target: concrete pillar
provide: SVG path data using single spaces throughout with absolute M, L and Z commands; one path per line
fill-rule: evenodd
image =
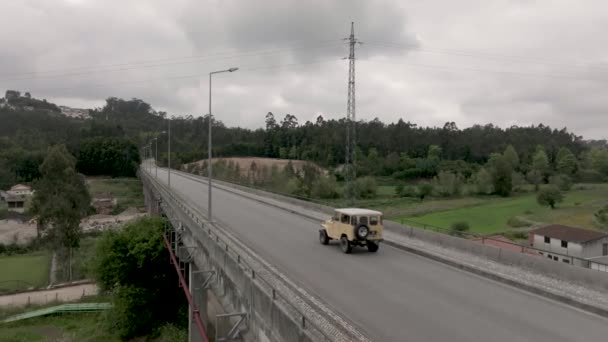
M 207 302 L 208 298 L 207 293 L 207 289 L 202 289 L 203 282 L 207 275 L 201 274 L 194 263 L 188 263 L 189 281 L 189 287 L 192 297 L 192 299 L 199 312 L 202 321 L 209 334 L 209 321 L 207 311 Z M 189 342 L 201 341 L 200 334 L 197 328 L 192 310 L 189 310 Z

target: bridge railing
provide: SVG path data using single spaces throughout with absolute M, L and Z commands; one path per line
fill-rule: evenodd
M 268 296 L 274 301 L 287 305 L 289 312 L 298 317 L 297 322 L 302 330 L 307 330 L 320 337 L 325 341 L 335 341 L 336 337 L 329 334 L 326 330 L 327 326 L 322 327 L 317 321 L 328 319 L 324 315 L 304 312 L 302 305 L 311 307 L 314 313 L 314 304 L 310 303 L 310 299 L 305 299 L 300 296 L 293 296 L 298 291 L 281 280 L 281 276 L 264 266 L 264 262 L 260 260 L 251 253 L 247 253 L 248 248 L 239 241 L 231 236 L 223 229 L 209 223 L 199 211 L 191 207 L 183 200 L 172 192 L 168 191 L 164 185 L 156 181 L 152 175 L 144 178 L 152 183 L 165 199 L 169 199 L 176 208 L 168 208 L 172 210 L 177 208 L 187 215 L 207 236 L 221 246 L 241 267 L 248 276 L 264 285 Z M 336 329 L 347 335 L 353 332 Z M 286 287 L 290 293 L 285 292 Z

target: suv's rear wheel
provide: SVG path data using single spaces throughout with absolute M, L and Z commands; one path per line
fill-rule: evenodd
M 369 252 L 377 252 L 379 248 L 379 244 L 375 243 L 376 242 L 367 241 L 367 247 Z
M 327 245 L 329 241 L 329 237 L 328 237 L 325 229 L 321 229 L 319 232 L 319 239 L 321 244 L 326 245 Z
M 352 246 L 350 242 L 347 238 L 346 236 L 342 236 L 340 239 L 341 248 L 344 253 L 348 254 L 352 252 Z

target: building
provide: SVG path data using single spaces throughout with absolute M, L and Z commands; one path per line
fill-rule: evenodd
M 608 256 L 608 233 L 561 225 L 552 224 L 533 230 L 529 232 L 529 240 L 532 246 L 540 250 L 542 255 L 553 260 L 563 262 L 568 264 L 573 263 L 578 266 L 589 267 L 591 262 L 582 259 L 591 259 L 604 256 Z
M 8 209 L 9 211 L 13 211 L 23 213 L 25 209 L 25 204 L 28 199 L 32 196 L 33 192 L 30 186 L 20 184 L 15 185 L 9 190 L 5 192 L 0 192 L 0 200 L 1 200 L 7 203 Z

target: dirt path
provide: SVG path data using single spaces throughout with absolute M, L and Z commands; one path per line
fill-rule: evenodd
M 54 301 L 65 302 L 77 300 L 83 297 L 97 294 L 98 289 L 95 284 L 81 284 L 83 285 L 78 285 L 60 288 L 20 293 L 9 295 L 0 296 L 0 307 L 5 306 L 24 306 L 28 304 L 28 302 L 32 304 L 46 304 Z

